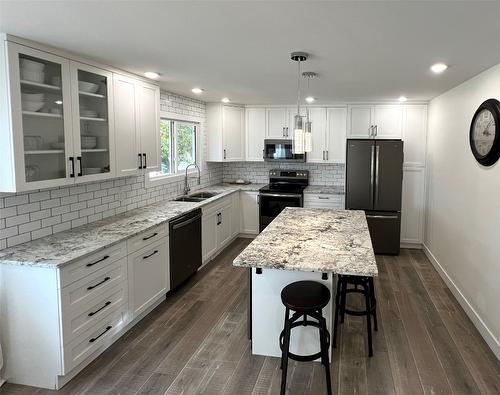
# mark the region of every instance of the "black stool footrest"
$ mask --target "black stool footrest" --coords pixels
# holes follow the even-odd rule
[[[321,357],[322,355],[321,351],[317,353],[308,355],[297,355],[288,351],[288,357],[291,359],[302,362],[306,362],[313,361]],[[321,329],[321,325],[319,322],[308,320],[293,322],[290,326],[291,329],[300,326],[313,326]],[[280,334],[280,348],[283,352],[283,344],[285,333],[284,329]],[[328,330],[325,330],[326,334],[326,341],[328,348],[330,345],[330,334]]]

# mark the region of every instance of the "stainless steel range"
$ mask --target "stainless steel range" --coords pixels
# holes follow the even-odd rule
[[[303,191],[308,185],[309,175],[309,171],[305,170],[286,170],[274,169],[269,171],[269,184],[259,190],[259,224],[261,232],[285,207],[303,207]]]

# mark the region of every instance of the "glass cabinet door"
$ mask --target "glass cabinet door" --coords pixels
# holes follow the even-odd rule
[[[16,155],[16,178],[21,189],[34,189],[62,185],[74,182],[71,178],[73,168],[71,159],[72,151],[71,112],[69,79],[69,60],[16,44],[9,43],[8,48],[9,53],[10,79],[14,141],[17,151],[21,155]]]
[[[112,89],[112,76],[111,72],[75,62],[71,62],[72,90],[73,106],[75,110],[74,131],[74,144],[76,155],[77,182],[108,178],[114,175],[113,151],[114,145],[113,119],[109,117],[111,113]]]

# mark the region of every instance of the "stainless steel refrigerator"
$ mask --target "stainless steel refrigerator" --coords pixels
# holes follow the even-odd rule
[[[399,254],[400,246],[401,211],[403,168],[403,142],[399,140],[347,139],[346,169],[346,209],[354,209],[365,210],[371,237],[375,253],[380,254]]]

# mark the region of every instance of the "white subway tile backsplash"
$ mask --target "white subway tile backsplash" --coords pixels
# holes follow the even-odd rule
[[[30,233],[26,233],[24,234],[23,234],[7,238],[7,245],[8,247],[27,242],[31,240],[31,235]]]
[[[28,203],[29,202],[28,195],[24,194],[22,195],[17,195],[6,197],[4,203],[5,207],[9,207],[16,206]]]
[[[50,199],[51,196],[50,191],[44,191],[42,192],[30,193],[29,196],[29,201],[32,202],[37,202]]]
[[[30,221],[30,217],[29,214],[21,214],[23,215],[19,215],[7,218],[6,221],[6,226],[8,227],[22,224]]]

